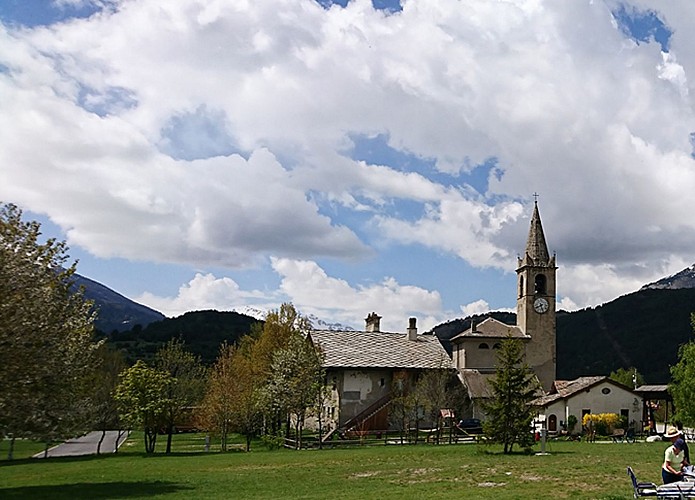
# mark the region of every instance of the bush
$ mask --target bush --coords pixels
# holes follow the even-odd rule
[[[613,413],[602,413],[600,414],[586,414],[583,418],[582,423],[585,428],[594,429],[597,435],[607,435],[620,423],[620,415]]]

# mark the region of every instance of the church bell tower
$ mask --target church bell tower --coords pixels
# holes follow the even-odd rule
[[[517,325],[525,335],[530,336],[530,340],[526,345],[526,362],[534,371],[546,392],[550,390],[556,375],[556,274],[555,255],[549,255],[536,200],[524,255],[518,259],[517,277]]]

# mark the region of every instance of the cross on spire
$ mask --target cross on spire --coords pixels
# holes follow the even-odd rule
[[[533,195],[535,203],[537,203],[537,202],[539,195],[537,192],[534,192]]]

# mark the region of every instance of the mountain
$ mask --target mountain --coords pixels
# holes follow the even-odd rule
[[[671,276],[659,280],[653,283],[642,286],[642,290],[647,289],[672,289],[695,288],[695,264]]]
[[[148,307],[135,302],[97,282],[75,273],[73,279],[77,287],[83,286],[85,291],[85,298],[93,300],[98,312],[95,325],[98,330],[105,333],[109,333],[113,331],[128,331],[136,325],[146,326],[151,323],[165,319],[163,314]]]
[[[571,312],[561,311],[557,312],[557,378],[562,379],[573,379],[580,376],[605,375],[620,368],[636,367],[648,383],[666,383],[670,380],[669,367],[677,363],[679,346],[693,339],[691,313],[695,312],[695,265],[674,275],[646,285],[637,291],[596,307]],[[98,329],[106,334],[109,341],[126,350],[131,359],[151,357],[158,348],[171,338],[181,336],[193,351],[209,362],[217,355],[220,341],[233,343],[241,336],[250,332],[253,324],[261,322],[264,312],[250,309],[244,314],[237,312],[201,311],[187,313],[177,318],[168,319],[158,312],[134,302],[98,283],[82,276],[76,276],[77,284],[85,286],[85,293],[99,308]],[[446,349],[451,352],[450,338],[468,328],[472,319],[478,322],[489,315],[508,324],[516,324],[516,315],[509,312],[493,312],[488,314],[453,320],[435,327],[432,331],[440,340]],[[324,329],[350,329],[338,324],[329,324],[311,316],[314,327]]]
[[[580,376],[607,375],[619,368],[636,367],[647,383],[664,384],[670,380],[669,367],[677,363],[679,346],[694,339],[690,316],[695,310],[695,265],[674,275],[644,286],[639,290],[599,306],[572,312],[561,311],[557,312],[557,379],[573,379]],[[446,349],[451,352],[450,338],[469,328],[471,319],[479,322],[489,315],[508,324],[516,324],[516,315],[512,313],[493,312],[489,314],[453,320],[435,327],[432,331],[440,340]]]

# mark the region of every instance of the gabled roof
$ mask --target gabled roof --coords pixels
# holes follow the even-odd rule
[[[556,380],[553,384],[550,393],[535,400],[533,404],[539,406],[546,406],[559,400],[563,399],[567,399],[578,393],[589,389],[603,382],[607,382],[628,391],[633,392],[630,388],[618,383],[606,376],[591,376],[587,377],[580,377],[574,380],[569,381],[565,380]]]
[[[460,370],[460,377],[466,389],[470,399],[490,399],[493,395],[491,385],[487,382],[496,376],[496,373],[481,373],[480,371],[473,369]]]
[[[463,332],[458,334],[451,339],[452,342],[473,339],[480,339],[484,338],[493,339],[503,339],[509,336],[516,338],[526,339],[530,339],[530,336],[525,335],[518,326],[509,325],[491,317],[488,317],[480,323],[476,325],[472,324],[471,328]]]
[[[436,369],[441,368],[448,369],[452,368],[451,359],[436,337],[432,335],[417,335],[416,340],[409,340],[405,333],[370,332],[362,331],[346,331],[312,330],[309,335],[312,341],[321,347],[325,356],[324,367],[329,368],[387,368],[410,369]]]

